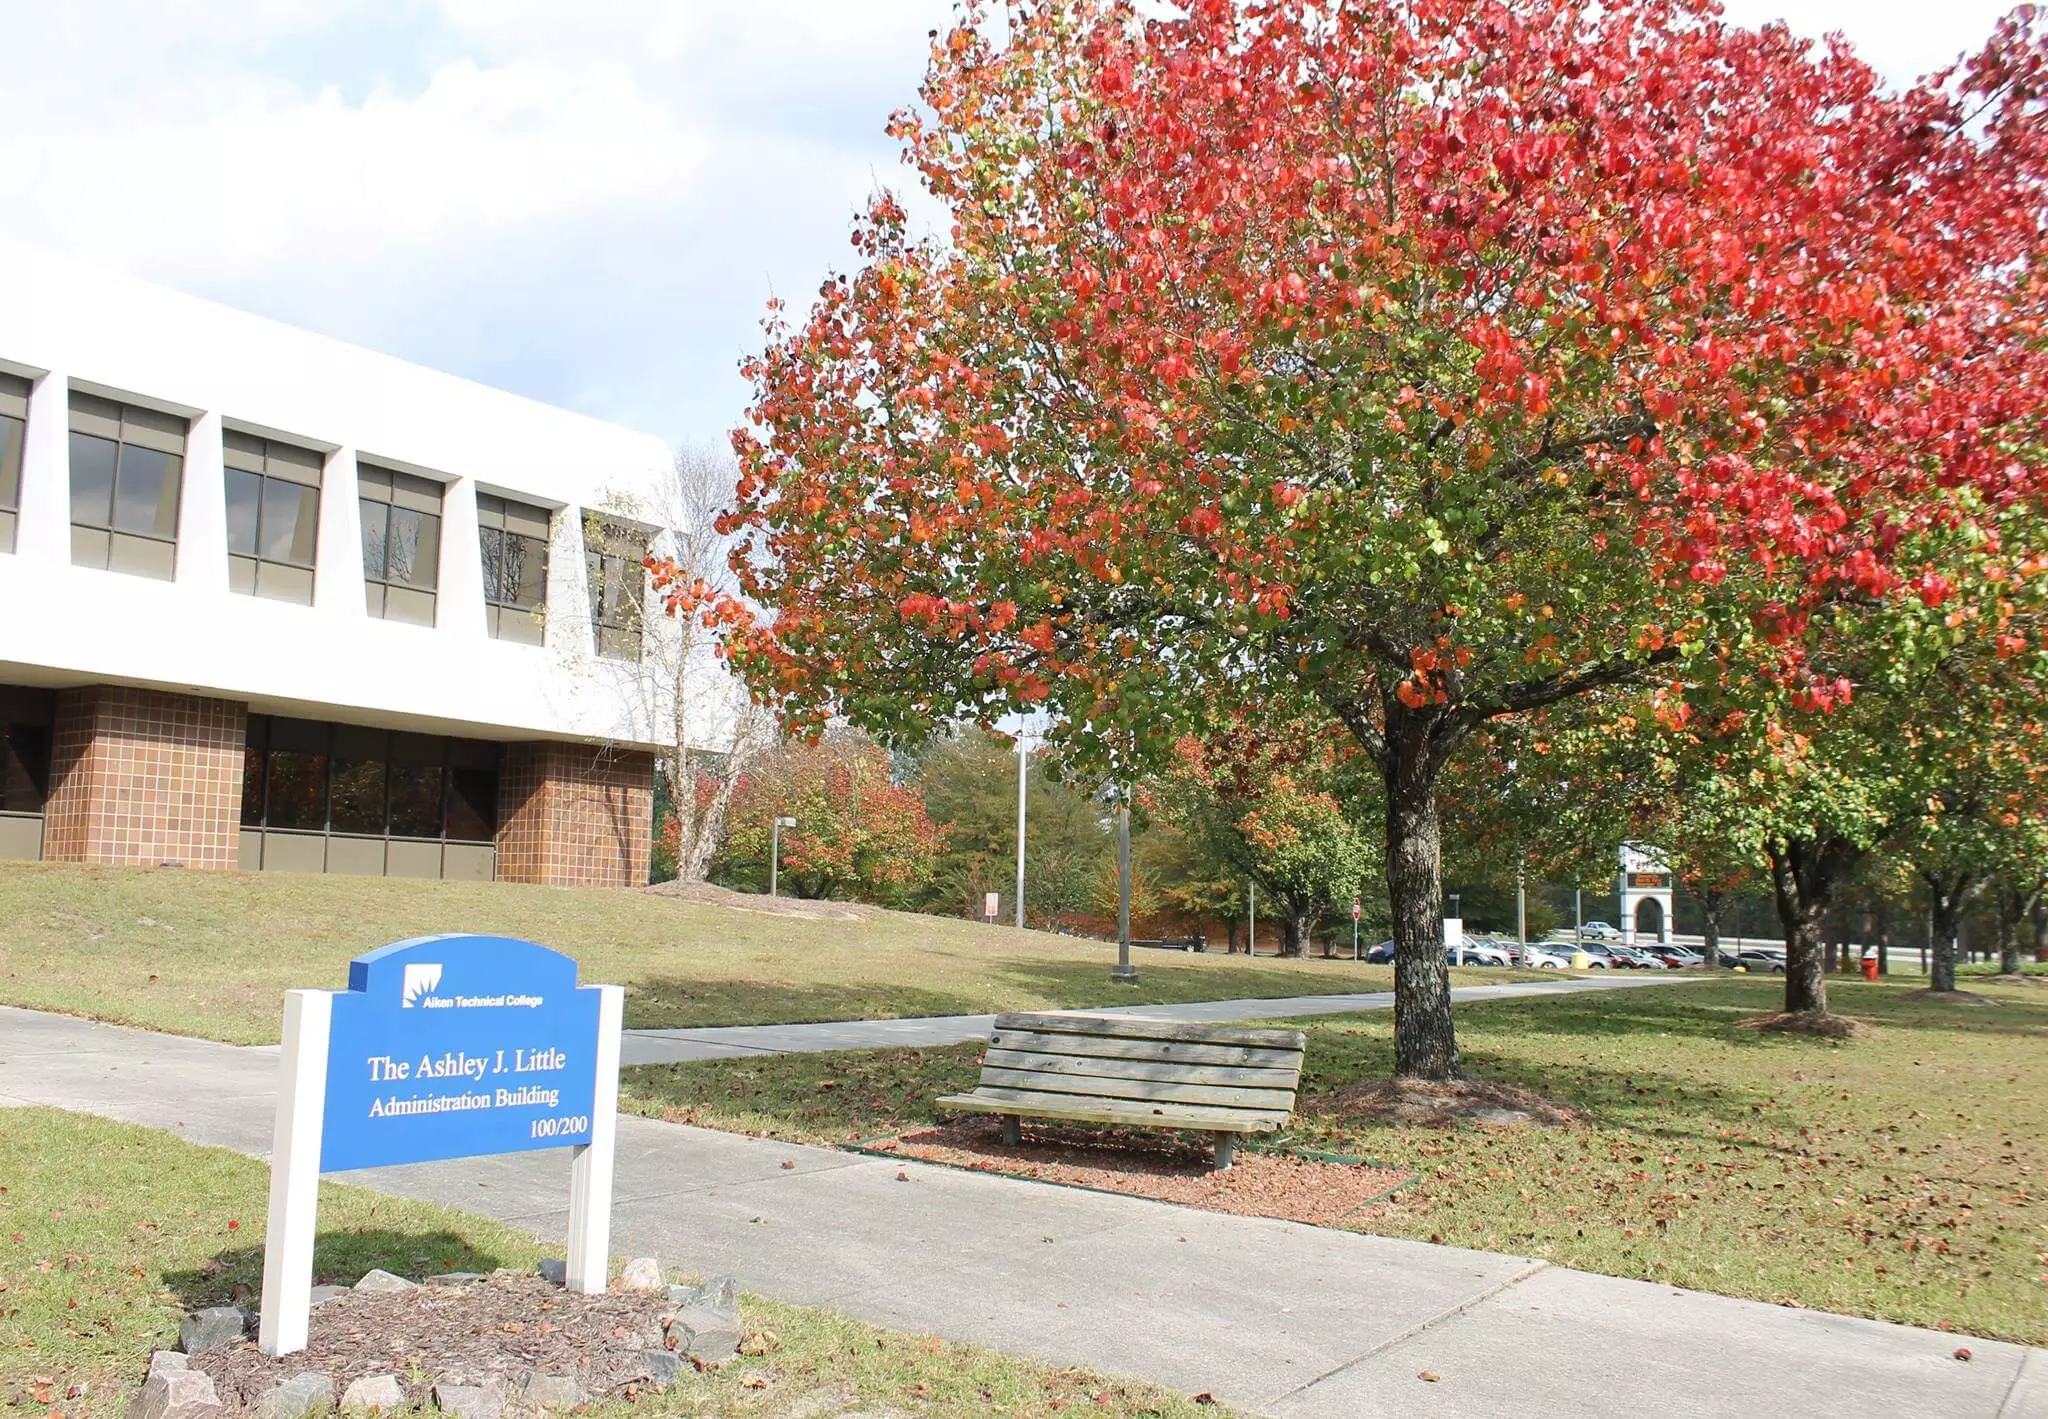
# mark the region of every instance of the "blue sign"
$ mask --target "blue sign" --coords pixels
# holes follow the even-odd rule
[[[530,942],[495,936],[446,935],[416,938],[372,951],[351,961],[348,989],[333,996],[319,1167],[324,1172],[590,1143],[595,1097],[601,990],[578,986],[575,959]]]

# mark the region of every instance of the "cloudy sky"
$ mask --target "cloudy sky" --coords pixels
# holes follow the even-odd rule
[[[902,185],[895,146],[881,132],[890,111],[914,98],[929,30],[950,18],[950,0],[74,0],[60,4],[7,0],[7,82],[0,91],[0,205],[14,238],[681,441],[719,442],[745,406],[735,362],[756,343],[762,303],[775,292],[799,301],[847,257],[847,218],[877,184]],[[2005,0],[1729,0],[1745,23],[1780,17],[1810,35],[1840,29],[1886,74],[1902,82],[1981,42]]]

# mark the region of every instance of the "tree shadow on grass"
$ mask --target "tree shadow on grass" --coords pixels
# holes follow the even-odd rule
[[[370,1270],[381,1269],[415,1280],[451,1271],[487,1273],[508,1263],[494,1252],[473,1246],[459,1234],[443,1230],[411,1231],[362,1229],[319,1232],[314,1245],[313,1284],[352,1284]],[[208,1306],[238,1304],[254,1311],[260,1295],[264,1257],[261,1245],[223,1249],[194,1269],[166,1272],[162,1280],[181,1308],[188,1311]]]

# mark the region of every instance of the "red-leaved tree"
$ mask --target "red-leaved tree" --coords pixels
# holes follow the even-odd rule
[[[1974,66],[1900,96],[1840,47],[1724,24],[1710,5],[1659,0],[1194,0],[1185,18],[1151,21],[1107,0],[1011,4],[999,41],[969,20],[936,40],[922,105],[895,126],[952,227],[945,240],[913,240],[900,204],[881,196],[854,229],[860,269],[827,282],[801,318],[773,315],[740,452],[736,567],[773,626],[734,636],[734,663],[799,723],[841,713],[887,738],[916,738],[936,722],[1047,708],[1075,758],[1120,781],[1161,757],[1239,682],[1317,706],[1364,747],[1384,781],[1387,877],[1397,940],[1396,1071],[1436,1079],[1460,1073],[1441,940],[1440,776],[1477,726],[1617,684],[1701,683],[1734,664],[1818,708],[1847,689],[1806,669],[1809,607],[1833,599],[1942,594],[1941,568],[1914,560],[1957,492],[2035,498],[2040,359],[2026,332],[2041,308],[2041,44],[2026,21],[2009,22]]]

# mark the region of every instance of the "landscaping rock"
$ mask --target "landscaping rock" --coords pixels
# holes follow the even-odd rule
[[[349,1294],[351,1288],[337,1285],[319,1285],[310,1289],[310,1306],[316,1307]]]
[[[186,1371],[189,1367],[187,1357],[181,1352],[160,1350],[152,1353],[149,1367],[146,1378],[154,1378],[160,1374]]]
[[[683,1372],[684,1363],[677,1355],[661,1349],[648,1349],[642,1356],[650,1380],[658,1386],[665,1388],[674,1384]]]
[[[640,1257],[629,1260],[621,1273],[620,1284],[625,1290],[646,1292],[661,1290],[666,1283],[659,1261],[651,1257]]]
[[[180,1349],[188,1356],[199,1354],[218,1345],[233,1343],[242,1339],[247,1329],[248,1314],[237,1306],[203,1308],[187,1314],[180,1323]]]
[[[428,1276],[424,1283],[429,1286],[461,1285],[476,1282],[484,1279],[483,1273],[451,1271]]]
[[[335,1387],[330,1377],[323,1373],[307,1372],[298,1375],[270,1389],[257,1399],[254,1410],[263,1419],[299,1419],[332,1405],[335,1395]]]
[[[499,1419],[505,1407],[502,1395],[487,1388],[438,1384],[433,1387],[432,1396],[438,1409],[465,1419]]]
[[[352,1289],[359,1292],[372,1293],[389,1293],[413,1289],[417,1283],[381,1269],[373,1269],[358,1280]]]
[[[711,1310],[698,1308],[681,1311],[669,1318],[666,1324],[666,1344],[671,1351],[705,1364],[711,1364],[731,1358],[737,1352],[742,1336],[736,1314],[730,1316]]]
[[[538,1409],[569,1409],[583,1400],[579,1383],[572,1377],[546,1375],[536,1373],[528,1378],[521,1391],[521,1399],[525,1405]]]
[[[537,1265],[537,1274],[545,1281],[558,1286],[566,1286],[566,1260],[559,1258],[542,1258]]]
[[[404,1408],[407,1402],[405,1393],[397,1376],[389,1374],[361,1377],[350,1383],[342,1394],[339,1407],[343,1412],[389,1411]]]
[[[668,1299],[678,1310],[691,1309],[707,1310],[727,1316],[737,1324],[739,1316],[739,1305],[736,1279],[731,1276],[721,1276],[691,1285],[673,1285],[668,1288]]]
[[[167,1370],[148,1379],[127,1408],[126,1419],[212,1419],[222,1413],[223,1407],[215,1392],[212,1379],[203,1372],[191,1370]]]

